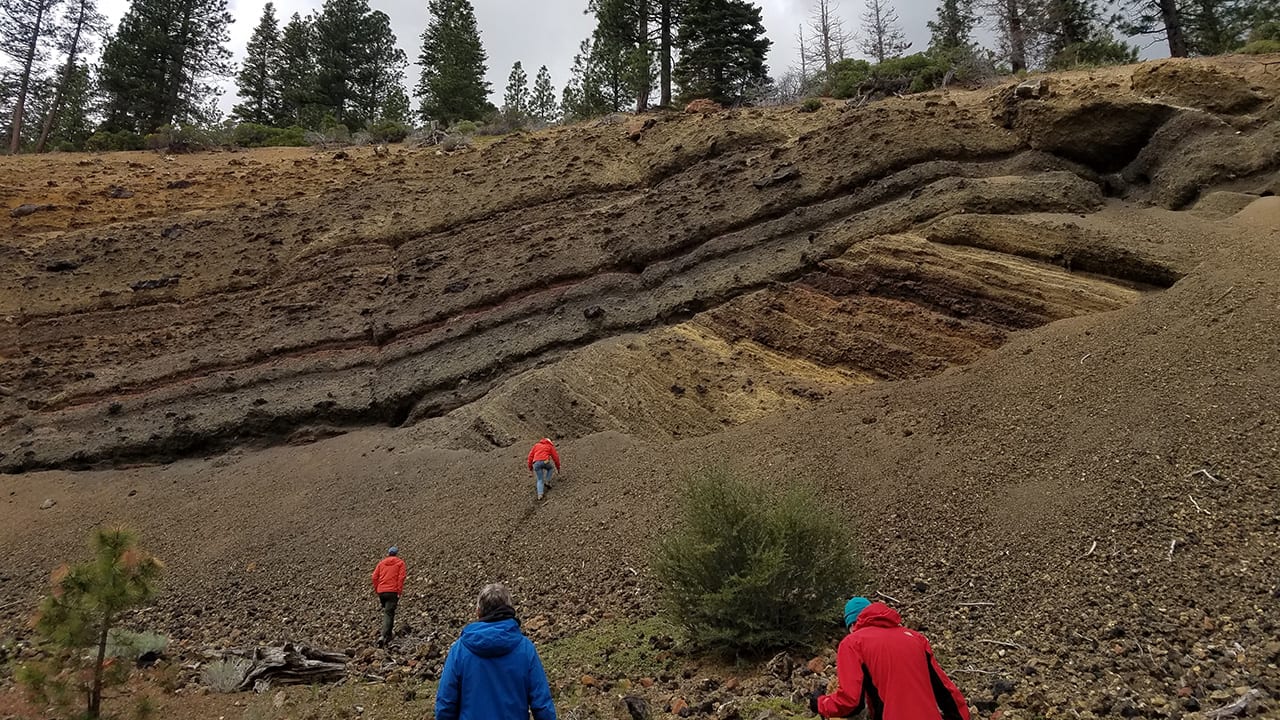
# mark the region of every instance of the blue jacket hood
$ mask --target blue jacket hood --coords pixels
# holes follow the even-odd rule
[[[479,657],[492,658],[508,655],[522,643],[524,637],[516,620],[508,619],[495,622],[472,622],[464,628],[459,639],[467,649]]]

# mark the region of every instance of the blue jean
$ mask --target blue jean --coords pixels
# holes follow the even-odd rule
[[[543,460],[533,463],[533,469],[535,474],[537,487],[537,494],[540,496],[544,494],[546,484],[551,478],[554,471],[554,463],[550,460]]]

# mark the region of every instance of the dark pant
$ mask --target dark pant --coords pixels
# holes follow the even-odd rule
[[[392,592],[383,592],[378,595],[383,613],[383,621],[381,638],[384,643],[388,643],[392,638],[392,633],[395,615],[399,599],[399,594]]]

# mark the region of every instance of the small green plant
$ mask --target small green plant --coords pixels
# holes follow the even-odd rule
[[[202,673],[202,683],[216,693],[230,693],[237,692],[251,663],[247,659],[235,656],[228,656],[212,662],[206,665]]]
[[[864,574],[849,535],[841,521],[821,506],[814,491],[794,486],[777,498],[762,486],[742,481],[723,469],[698,473],[689,483],[682,499],[682,523],[659,544],[654,564],[666,610],[696,646],[749,653],[790,646],[813,638],[820,629],[831,627],[840,599],[863,584]]]
[[[52,594],[42,602],[35,629],[49,647],[49,659],[44,663],[27,665],[20,669],[19,678],[38,700],[66,707],[73,697],[87,698],[86,718],[99,718],[104,687],[121,683],[127,678],[133,663],[110,659],[107,652],[113,626],[127,610],[147,604],[154,595],[156,582],[162,567],[159,561],[138,546],[135,534],[122,528],[96,530],[92,537],[93,560],[81,564],[59,568],[54,574]]]
[[[807,113],[812,113],[822,109],[822,103],[820,99],[816,98],[807,98],[798,108],[800,112]]]
[[[136,632],[117,628],[110,630],[107,647],[107,657],[126,659],[131,662],[147,653],[162,653],[168,643],[168,638],[160,633]]]

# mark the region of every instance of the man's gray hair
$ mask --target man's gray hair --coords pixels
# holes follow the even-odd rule
[[[507,587],[501,583],[494,583],[486,586],[480,591],[477,602],[477,608],[480,615],[484,616],[504,606],[511,606],[512,602],[510,593]]]

